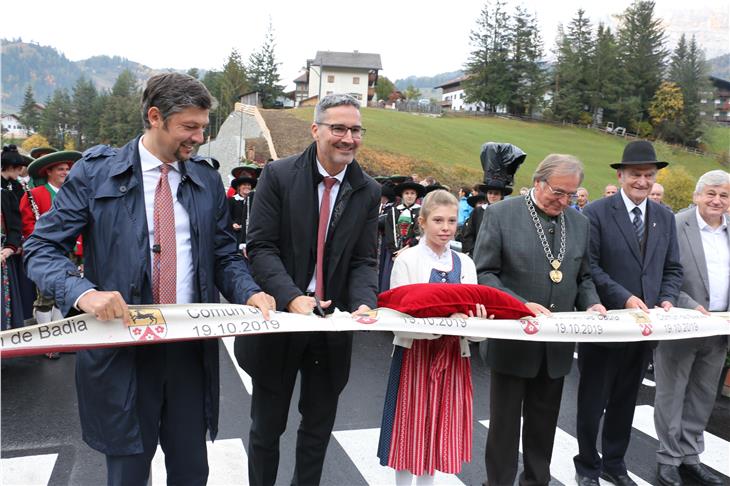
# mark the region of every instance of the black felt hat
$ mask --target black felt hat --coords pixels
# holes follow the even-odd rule
[[[1,160],[2,168],[4,169],[11,166],[26,166],[33,160],[28,157],[20,154],[16,145],[10,144],[2,147],[2,153]]]
[[[256,178],[246,177],[239,177],[235,179],[231,182],[231,186],[237,191],[239,186],[242,184],[247,183],[251,184],[252,189],[256,187],[257,180]]]
[[[480,192],[475,195],[469,196],[467,199],[467,203],[472,207],[476,207],[477,203],[481,201],[487,202],[487,196],[484,192]]]
[[[235,167],[231,170],[231,174],[234,178],[238,178],[243,171],[248,171],[252,173],[257,177],[261,174],[262,168],[255,164],[246,164],[239,166]]]
[[[657,166],[657,169],[661,169],[669,165],[666,161],[658,161],[656,155],[655,150],[651,142],[643,140],[637,140],[629,143],[625,146],[621,162],[611,164],[610,167],[617,169],[633,165],[638,165],[653,164]]]
[[[448,191],[448,188],[437,183],[427,186],[425,186],[425,194],[427,194],[433,191],[438,190],[444,190]]]
[[[482,145],[480,156],[481,163],[484,171],[484,183],[480,190],[485,192],[489,189],[501,190],[504,195],[511,194],[514,181],[514,175],[522,163],[526,160],[527,154],[518,147],[509,143],[488,142]]]
[[[389,177],[390,181],[397,185],[403,183],[407,181],[412,181],[412,179],[410,176],[398,175],[393,175]]]
[[[30,155],[34,160],[48,154],[59,151],[53,147],[48,146],[44,147],[36,147],[30,150]]]
[[[513,187],[506,185],[506,181],[495,179],[488,179],[483,183],[478,185],[479,191],[485,193],[490,190],[498,190],[502,192],[503,196],[510,195],[513,191]]]
[[[415,190],[417,194],[417,197],[423,197],[426,193],[426,188],[422,185],[416,182],[410,181],[405,181],[405,182],[398,184],[394,189],[396,195],[402,198],[402,194],[405,190],[410,189]]]

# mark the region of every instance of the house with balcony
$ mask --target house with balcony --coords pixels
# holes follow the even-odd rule
[[[451,111],[466,111],[479,112],[486,111],[486,106],[485,102],[467,103],[466,98],[464,83],[468,78],[468,75],[463,75],[434,87],[436,89],[442,89],[441,109]],[[506,113],[506,107],[500,105],[496,107],[496,113]]]
[[[322,96],[338,93],[350,94],[361,102],[364,107],[375,98],[375,88],[382,65],[380,55],[372,53],[362,53],[358,51],[348,52],[318,51],[313,59],[307,60],[306,70],[294,81],[295,87],[295,102],[297,106],[315,103]]]
[[[713,76],[708,76],[713,90],[701,93],[700,104],[700,115],[707,120],[725,123],[730,123],[730,81]]]

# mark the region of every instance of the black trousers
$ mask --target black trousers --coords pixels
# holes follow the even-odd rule
[[[249,484],[253,486],[269,486],[275,484],[279,462],[279,440],[286,428],[290,403],[297,374],[301,372],[301,384],[298,408],[302,416],[297,435],[295,469],[291,484],[299,486],[318,485],[320,481],[325,455],[335,420],[340,390],[333,387],[327,358],[329,353],[325,333],[321,332],[298,333],[295,346],[290,347],[287,361],[293,365],[284,373],[282,380],[253,380],[253,388],[248,456]]]
[[[627,343],[613,347],[608,347],[590,343],[580,343],[578,347],[578,364],[580,375],[577,403],[577,434],[579,453],[574,459],[576,470],[580,475],[597,479],[603,470],[615,475],[622,475],[627,473],[624,457],[629,444],[635,407],[639,388],[644,376],[650,354],[650,343]],[[598,455],[597,442],[601,417],[603,417],[603,425],[601,441],[602,449],[602,457]]]
[[[201,343],[195,341],[139,346],[136,350],[136,372],[137,386],[136,407],[141,429],[144,452],[140,454],[119,456],[106,455],[109,486],[146,486],[150,475],[150,466],[159,442],[165,455],[168,485],[206,485],[208,474],[204,401],[204,375]]]
[[[564,378],[549,378],[544,362],[538,374],[535,378],[523,378],[492,371],[490,389],[490,420],[485,457],[488,486],[512,486],[517,473],[520,433],[520,418],[523,417],[522,433],[524,470],[519,479],[519,484],[524,486],[541,485],[548,485],[550,481],[550,464],[561,399]]]

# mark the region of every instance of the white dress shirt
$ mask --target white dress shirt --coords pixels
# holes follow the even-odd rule
[[[176,283],[177,303],[192,303],[194,294],[194,277],[191,240],[190,221],[187,211],[178,200],[177,193],[181,178],[178,162],[169,164],[173,170],[168,171],[168,180],[172,194],[174,208],[177,255],[177,278]],[[154,200],[156,188],[161,174],[160,167],[163,163],[144,146],[142,137],[139,143],[139,150],[141,162],[145,207],[149,238],[150,261],[154,262],[154,255],[152,249],[154,242]]]
[[[629,220],[633,223],[634,217],[632,210],[636,207],[640,208],[642,221],[645,225],[646,219],[647,197],[638,205],[629,199],[621,188],[620,193],[623,200],[629,216]]]
[[[707,268],[709,288],[709,311],[727,311],[730,288],[730,251],[728,239],[728,229],[726,220],[723,216],[723,222],[716,230],[707,224],[700,214],[698,209],[695,209],[698,224],[700,231]]]
[[[330,204],[326,230],[328,232],[332,213],[338,193],[346,172],[347,166],[336,175],[332,176],[328,174],[317,158],[317,168],[319,172],[323,177],[333,177],[337,180],[330,190]],[[324,182],[322,180],[318,185],[318,213],[321,206],[323,196],[325,188]],[[307,288],[307,292],[314,292],[316,288],[316,278],[317,270],[315,261],[315,267],[313,275]]]

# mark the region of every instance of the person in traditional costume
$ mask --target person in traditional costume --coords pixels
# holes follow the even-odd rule
[[[256,178],[242,176],[232,180],[232,187],[236,190],[236,194],[232,198],[228,199],[232,222],[232,229],[235,236],[239,250],[245,253],[246,236],[247,232],[250,213],[252,207],[255,187],[257,182]]]
[[[425,187],[415,181],[404,181],[395,186],[394,191],[396,195],[401,198],[401,203],[391,208],[385,220],[385,228],[383,237],[385,253],[383,257],[384,263],[380,276],[379,288],[381,292],[390,289],[390,277],[394,260],[402,249],[416,245],[418,241],[418,217],[421,206],[416,201],[425,195]]]
[[[0,216],[2,229],[1,238],[0,260],[2,265],[2,286],[0,298],[2,319],[1,330],[23,327],[24,319],[32,316],[32,296],[34,292],[32,284],[25,275],[20,254],[22,242],[21,223],[19,209],[19,199],[23,194],[23,186],[17,179],[30,159],[20,154],[15,145],[7,145],[2,148],[2,182],[0,190],[2,211]]]
[[[29,174],[36,187],[24,194],[20,201],[20,211],[23,237],[28,238],[34,230],[37,220],[44,214],[50,210],[56,195],[65,181],[69,171],[74,162],[82,157],[82,153],[75,151],[55,151],[42,156],[34,160],[30,165],[28,169]],[[37,324],[46,323],[63,318],[62,314],[54,305],[54,300],[45,296],[38,291],[34,306],[34,313]],[[78,241],[73,253],[78,259],[81,255],[80,242]],[[60,357],[59,353],[48,353],[47,356],[52,359]]]
[[[436,470],[451,474],[459,474],[463,462],[471,460],[473,413],[469,338],[396,332],[394,351],[386,394],[378,452],[381,464],[395,469],[396,485],[411,485],[414,474],[418,485],[433,484],[433,476]],[[416,283],[477,283],[476,268],[471,258],[448,248],[457,228],[458,200],[445,190],[436,190],[426,196],[418,218],[422,236],[417,246],[402,251],[395,261],[391,277],[391,288]],[[455,314],[451,317],[487,317],[485,307],[478,303],[469,315]]]
[[[381,185],[381,201],[378,220],[378,276],[383,275],[384,269],[392,267],[392,254],[386,249],[384,236],[386,231],[386,221],[396,203],[396,197],[394,189],[395,185],[385,177],[381,177],[380,180],[376,179]],[[383,291],[380,283],[381,279],[379,279],[379,291]]]
[[[227,197],[230,198],[234,197],[237,193],[236,189],[233,186],[233,182],[237,179],[243,177],[252,178],[257,180],[263,170],[262,167],[252,163],[248,163],[243,165],[234,167],[231,171],[230,182],[230,186],[227,191]]]

